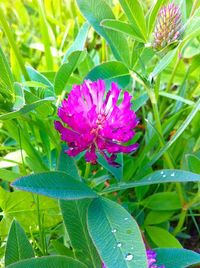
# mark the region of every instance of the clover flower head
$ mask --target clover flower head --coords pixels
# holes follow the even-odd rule
[[[179,7],[174,5],[174,3],[171,3],[161,8],[158,15],[157,22],[154,32],[154,38],[153,47],[158,50],[160,50],[164,48],[169,44],[180,39],[181,33],[182,22],[181,21],[181,13]]]
[[[61,135],[61,139],[68,144],[69,148],[66,152],[69,156],[76,156],[81,152],[86,151],[85,157],[86,161],[95,164],[97,160],[97,152],[103,155],[109,164],[117,167],[119,164],[115,162],[118,152],[130,153],[137,149],[138,145],[139,144],[123,145],[132,139],[135,134],[134,129],[138,123],[135,112],[131,108],[131,95],[125,90],[123,94],[123,99],[119,104],[120,93],[122,93],[117,84],[113,82],[110,89],[106,94],[105,82],[100,80],[93,82],[87,80],[81,85],[74,85],[66,100],[65,98],[58,110],[58,115],[63,122],[55,121],[55,127]]]

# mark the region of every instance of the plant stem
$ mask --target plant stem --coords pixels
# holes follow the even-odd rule
[[[42,254],[45,255],[46,255],[45,239],[42,227],[42,223],[40,211],[40,206],[39,197],[40,196],[36,195],[36,201],[37,211],[38,221],[39,233],[41,245]]]
[[[184,224],[186,215],[187,215],[187,210],[183,209],[182,209],[179,219],[178,223],[173,232],[174,235],[177,235],[181,230]]]
[[[20,67],[22,73],[26,81],[29,81],[30,79],[29,75],[25,67],[23,59],[19,51],[17,46],[16,45],[16,40],[14,38],[13,34],[9,25],[8,24],[1,6],[0,7],[0,21],[2,25],[4,31],[7,37],[11,47],[12,47],[14,54],[17,60]]]
[[[149,96],[152,104],[153,112],[155,118],[156,126],[157,130],[160,135],[162,139],[159,139],[161,147],[162,147],[165,145],[163,141],[164,140],[162,132],[162,128],[160,120],[158,108],[157,104],[157,100],[156,100],[154,92],[149,90]],[[180,201],[182,205],[182,207],[185,203],[184,197],[183,196],[182,189],[180,183],[176,183],[176,190],[178,194]],[[165,152],[163,155],[165,160],[167,164],[170,169],[174,169],[174,165],[168,152]]]
[[[196,194],[193,199],[192,199],[182,207],[182,211],[180,215],[178,223],[176,227],[173,232],[175,236],[177,234],[181,231],[181,230],[185,221],[185,218],[187,214],[187,211],[196,203],[200,201],[200,197],[198,193],[197,192],[197,196]]]
[[[106,47],[106,42],[104,38],[102,38],[102,62],[105,62],[107,58]]]
[[[193,16],[194,13],[198,5],[199,0],[195,0],[193,4],[192,9],[190,15],[190,17]]]
[[[174,78],[179,66],[181,59],[182,58],[178,56],[174,67],[173,70],[173,71],[168,84],[166,89],[165,92],[168,92],[170,89],[173,82]]]
[[[91,168],[91,163],[87,162],[86,165],[84,176],[85,179],[86,177],[86,180],[89,176]]]
[[[143,85],[147,91],[148,94],[152,105],[153,111],[154,116],[156,124],[156,128],[159,134],[160,134],[160,138],[159,140],[161,147],[165,146],[162,132],[162,128],[158,109],[156,96],[153,90],[149,88],[148,87],[144,82],[133,73],[131,73],[132,77],[137,81]],[[182,206],[184,206],[185,202],[182,189],[180,183],[176,183],[176,190],[178,194]],[[172,161],[170,156],[167,151],[163,154],[163,155],[169,168],[172,169],[174,169],[174,165]]]

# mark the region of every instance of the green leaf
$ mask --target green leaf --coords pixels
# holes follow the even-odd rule
[[[157,255],[156,257],[158,266],[159,265],[163,265],[164,263],[165,268],[186,268],[192,265],[196,265],[200,264],[200,254],[197,253],[193,251],[185,249],[176,249],[166,248],[162,248],[160,249],[153,249],[156,251]]]
[[[153,30],[154,27],[157,19],[157,15],[160,9],[163,4],[163,2],[166,0],[157,0],[154,5],[151,9],[148,16],[148,35],[150,35]]]
[[[65,173],[56,171],[57,172],[47,172],[29,175],[21,178],[13,182],[12,186],[18,189],[51,197],[59,199],[63,199],[70,200],[75,199],[92,198],[96,198],[97,194],[88,187],[85,183],[77,181],[77,180]]]
[[[108,4],[103,0],[77,0],[77,4],[78,4],[80,10],[84,16],[94,28],[97,32],[99,34],[105,38],[111,48],[112,51],[114,55],[117,60],[122,61],[128,65],[130,65],[130,59],[128,43],[123,34],[120,33],[112,30],[103,28],[100,24],[102,20],[107,19],[115,19],[112,10]]]
[[[187,154],[189,155],[186,155],[186,159],[188,164],[188,169],[193,172],[200,174],[200,159],[196,156],[191,154]]]
[[[79,175],[78,168],[75,161],[73,157],[70,157],[67,153],[66,155],[65,151],[68,148],[63,146],[62,150],[60,152],[57,164],[57,170],[62,171],[66,173],[75,179],[80,180],[81,180],[80,176]]]
[[[13,106],[13,110],[18,110],[24,106],[25,104],[24,91],[21,85],[22,84],[16,83],[14,83],[15,97],[15,102]]]
[[[183,45],[189,41],[189,40],[193,39],[199,35],[200,35],[200,6],[195,12],[193,16],[191,18],[187,20],[186,24],[183,26],[187,28],[186,29],[184,32],[184,37],[182,42],[182,46]]]
[[[145,219],[145,225],[159,224],[169,220],[173,214],[175,212],[171,211],[162,211],[158,210],[160,211],[150,211],[147,215]]]
[[[194,107],[190,113],[180,127],[175,134],[163,148],[158,152],[148,164],[148,166],[151,166],[165,153],[172,145],[181,135],[185,130],[191,122],[200,109],[200,99],[199,99],[194,106]]]
[[[144,104],[145,106],[145,104],[149,98],[148,94],[146,93],[145,93],[141,95],[137,98],[132,101],[132,107],[135,112],[140,109]]]
[[[22,82],[22,85],[25,87],[31,87],[36,88],[34,87],[38,88],[37,87],[43,88],[47,88],[49,87],[45,84],[40,82],[34,81],[24,81],[26,82]]]
[[[19,178],[20,174],[6,169],[0,168],[0,178],[6,181],[12,181],[17,178]]]
[[[147,263],[145,249],[140,231],[138,225],[128,212],[122,207],[116,203],[107,199],[100,199],[100,198],[92,201],[88,211],[88,226],[89,232],[94,243],[101,257],[107,268],[111,268],[116,267],[125,268],[129,267],[136,268],[147,268]]]
[[[21,125],[19,125],[18,121],[10,120],[6,120],[8,121],[4,121],[4,126],[7,130],[9,133],[10,137],[18,142],[19,145],[20,143],[23,149],[29,157],[30,157],[32,166],[31,169],[34,168],[33,170],[39,172],[47,170],[47,168],[42,158],[41,152],[39,152],[31,142],[29,135],[28,136],[27,131],[21,129]],[[18,150],[18,157],[20,154],[20,150]],[[19,160],[21,158],[20,156]]]
[[[88,74],[85,79],[89,79],[93,81],[96,81],[97,79],[101,79],[105,80],[108,86],[110,86],[111,82],[115,82],[120,86],[123,88],[127,86],[129,84],[130,80],[129,70],[128,69],[123,63],[115,61],[111,61],[109,62],[103,63],[93,68]]]
[[[178,47],[176,47],[176,48],[168,52],[165,56],[160,59],[162,60],[159,60],[152,73],[150,74],[149,79],[152,80],[152,78],[156,78],[154,77],[156,76],[164,70],[172,61],[175,57],[176,55],[177,57]]]
[[[7,241],[5,255],[5,264],[6,266],[21,260],[30,258],[34,257],[34,252],[32,247],[24,231],[20,225],[16,220],[13,220],[12,224],[11,225]]]
[[[200,181],[200,175],[190,172],[182,170],[169,170],[165,169],[165,170],[156,171],[150,174],[149,174],[142,179],[138,181],[126,183],[122,182],[112,186],[104,190],[103,193],[106,192],[112,192],[114,191],[127,189],[141,186],[148,185],[163,183],[176,182],[183,182],[181,183],[188,182],[196,182]]]
[[[106,19],[108,20],[103,20],[101,23],[101,25],[105,28],[117,31],[132,37],[134,39],[140,42],[142,42],[144,43],[145,41],[143,37],[138,30],[137,27],[135,28],[131,25],[127,23],[120,21],[112,19]]]
[[[196,104],[192,101],[184,98],[178,95],[172,94],[173,93],[168,93],[164,91],[160,91],[159,94],[161,96],[171,99],[178,101],[179,101],[188,105],[193,105]]]
[[[163,247],[182,248],[182,246],[178,240],[170,233],[166,230],[162,228],[154,226],[147,226],[145,229],[148,235],[155,244],[159,247]]]
[[[86,23],[84,23],[79,31],[79,32],[76,37],[76,38],[70,47],[65,54],[63,58],[63,63],[64,63],[72,52],[79,51],[83,51],[85,46],[85,44],[87,37],[89,29],[89,25],[86,21]]]
[[[87,268],[84,264],[80,262],[69,257],[61,256],[50,256],[46,257],[34,258],[18,262],[8,266],[8,268],[40,268],[38,267],[45,268]]]
[[[30,104],[25,105],[20,109],[19,110],[4,114],[0,115],[0,120],[6,120],[15,118],[25,114],[33,110],[34,110],[41,105],[43,105],[47,103],[52,102],[53,98],[49,97],[51,98],[42,99],[34,102]]]
[[[51,90],[53,91],[53,84],[43,75],[37,71],[33,68],[29,66],[29,67],[26,68],[30,77],[32,81],[33,83],[33,81],[44,84],[45,85]]]
[[[3,211],[2,212],[3,217],[0,222],[0,233],[2,237],[6,237],[8,233],[11,223],[14,218],[22,225],[26,232],[30,232],[30,227],[33,232],[38,232],[38,216],[37,205],[34,199],[32,194],[20,191],[10,192],[4,190],[0,187],[0,206]],[[40,197],[40,212],[43,217],[43,228],[51,228],[57,224],[61,222],[61,217],[58,205],[56,200],[41,196]]]
[[[111,166],[105,159],[102,155],[98,154],[98,156],[97,160],[99,164],[100,164],[108,171],[112,174],[114,175],[114,176],[117,180],[121,180],[123,177],[123,154],[121,153],[117,155],[117,157],[115,161],[121,165],[118,167]]]
[[[71,75],[80,63],[81,62],[83,61],[86,55],[86,51],[75,51],[69,56],[68,61],[62,65],[61,66],[57,73],[55,77],[55,83],[54,88],[56,95],[60,95],[65,88],[68,81]]]
[[[3,82],[3,83],[7,88],[8,91],[13,92],[14,92],[14,88],[13,86],[14,82],[14,78],[11,72],[9,65],[3,52],[0,46],[0,83]]]
[[[97,252],[88,233],[86,221],[87,209],[92,200],[81,200],[67,201],[61,200],[60,205],[64,221],[65,226],[70,239],[71,244],[75,253],[76,258],[86,264],[87,266],[92,268],[101,267],[101,262]]]
[[[73,251],[69,248],[66,247],[63,243],[64,242],[62,242],[57,239],[58,240],[52,240],[51,243],[56,251],[59,255],[64,255],[68,257],[72,257],[73,259],[74,255]]]
[[[47,20],[45,10],[45,6],[44,6],[42,1],[38,0],[36,0],[37,4],[40,22],[40,32],[42,36],[42,40],[44,45],[45,50],[46,66],[48,70],[53,70],[54,64],[53,62],[54,60],[53,56],[51,52],[51,46],[49,28],[48,22]]]
[[[148,197],[140,203],[144,206],[153,210],[163,211],[161,210],[176,210],[181,208],[182,207],[178,196],[176,192],[160,192],[162,193],[157,193],[152,195]]]
[[[130,23],[136,28],[136,26],[144,38],[146,40],[147,40],[146,27],[146,23],[143,10],[138,0],[133,0],[135,1],[129,0],[119,0],[120,3]]]
[[[54,110],[52,106],[47,103],[45,104],[44,102],[44,105],[40,106],[39,105],[36,109],[38,115],[43,118],[47,118],[48,116],[53,114]],[[29,105],[42,99],[40,98],[34,94],[26,90],[24,90],[26,104]],[[43,97],[42,100],[53,100],[52,101],[52,103],[55,99],[55,97],[53,92],[45,89],[40,93],[44,94],[44,99]],[[47,93],[51,92],[50,93],[50,94]]]

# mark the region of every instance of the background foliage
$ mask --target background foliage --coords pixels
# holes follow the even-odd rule
[[[0,257],[7,266],[17,261],[23,262],[9,267],[31,267],[32,261],[21,261],[32,256],[65,255],[63,258],[51,257],[51,261],[59,267],[67,263],[73,267],[85,267],[92,264],[88,267],[102,267],[98,252],[104,260],[113,260],[120,260],[128,251],[103,251],[101,238],[105,230],[111,235],[107,238],[112,248],[114,237],[112,231],[114,227],[106,221],[107,217],[115,217],[111,220],[120,226],[122,234],[127,230],[122,221],[126,209],[135,218],[143,233],[147,245],[158,249],[159,262],[166,261],[166,256],[171,256],[172,260],[180,259],[179,249],[183,247],[198,251],[200,246],[199,242],[200,180],[200,112],[200,74],[200,2],[193,0],[174,1],[181,7],[184,33],[180,42],[158,53],[151,48],[152,34],[159,8],[169,1],[161,0],[156,1],[102,0],[58,0],[34,0],[30,1],[14,0],[0,3],[0,134]],[[80,84],[86,78],[94,81],[100,78],[105,79],[108,88],[113,80],[133,95],[133,107],[140,121],[134,141],[140,143],[139,150],[133,155],[119,155],[117,160],[123,165],[118,169],[111,167],[100,156],[98,165],[89,168],[81,155],[74,160],[65,154],[58,135],[54,128],[53,122],[57,117],[57,108],[75,83]],[[79,199],[70,201],[62,200],[59,205],[57,200],[31,193],[13,190],[10,183],[23,176],[20,188],[52,197],[71,199]],[[140,240],[134,249],[136,262],[145,264],[142,254],[144,247]],[[186,258],[181,267],[200,262],[198,256],[184,250]],[[38,177],[49,183],[43,188],[37,182]],[[130,219],[130,229],[138,232],[134,221]],[[13,240],[21,239],[19,247],[13,247]],[[58,183],[62,189],[62,193],[53,191]],[[115,208],[121,218],[117,219],[111,212]],[[96,192],[109,199],[96,199]],[[30,178],[37,183],[29,185],[30,179],[29,174],[35,174]],[[43,266],[48,262],[45,256],[41,261]],[[93,234],[99,225],[99,236]],[[9,248],[17,251],[11,257]],[[74,192],[75,187],[79,189],[79,194]],[[97,213],[101,214],[101,225]],[[23,253],[18,260],[19,251]],[[83,176],[86,184],[81,183]],[[119,233],[119,242],[123,243]],[[172,254],[171,248],[177,248]],[[95,198],[78,200],[86,197]],[[165,267],[171,267],[169,262]]]

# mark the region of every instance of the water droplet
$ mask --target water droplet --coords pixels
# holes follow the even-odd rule
[[[119,241],[117,244],[117,247],[121,247],[122,245],[121,241],[120,243]]]
[[[114,249],[117,247],[113,246]]]
[[[126,231],[127,234],[131,234],[132,232],[130,229]]]
[[[131,249],[134,249],[134,247],[131,247]]]
[[[175,175],[174,171],[171,175],[173,178]]]
[[[114,229],[110,232],[115,233],[118,231],[115,229]]]
[[[163,176],[164,177],[166,177],[165,173]]]
[[[127,221],[128,219],[128,217],[125,217],[124,220]]]
[[[133,255],[131,253],[127,253],[125,257],[125,258],[127,261],[131,261],[133,259]]]
[[[161,174],[164,174],[164,171],[161,171]]]

